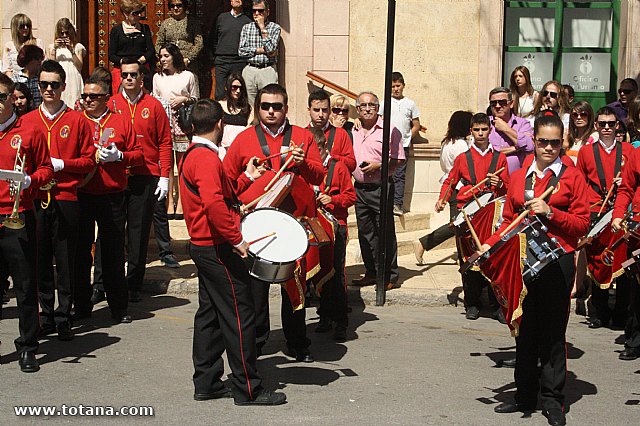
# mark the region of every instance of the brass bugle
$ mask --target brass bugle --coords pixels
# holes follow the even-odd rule
[[[20,218],[18,213],[19,209],[20,197],[22,182],[18,181],[10,181],[10,195],[14,200],[12,211],[10,216],[3,221],[3,226],[10,229],[22,229],[25,225],[24,221]],[[20,145],[18,145],[14,167],[14,171],[23,172],[24,168],[25,156],[20,154]]]

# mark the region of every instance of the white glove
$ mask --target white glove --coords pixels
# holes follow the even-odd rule
[[[106,147],[100,147],[99,152],[99,157],[101,162],[106,163],[121,161],[123,156],[122,152],[118,150],[114,143],[112,143]]]
[[[157,187],[154,193],[154,195],[158,195],[158,201],[163,200],[168,195],[169,178],[165,177],[160,177],[158,182]]]
[[[29,188],[32,182],[31,178],[29,175],[25,175],[25,182],[21,184],[21,191]]]
[[[64,161],[60,159],[52,157],[51,156],[51,160],[54,170],[54,172],[57,172],[63,170],[64,166]]]

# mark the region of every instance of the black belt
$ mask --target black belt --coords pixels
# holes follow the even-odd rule
[[[259,64],[249,63],[247,64],[251,67],[254,67],[260,69],[261,69],[273,66],[275,64],[273,63]]]
[[[381,183],[366,183],[355,181],[354,183],[354,187],[360,189],[370,190],[377,189],[381,187]],[[389,176],[388,182],[391,183],[393,182],[393,178]]]

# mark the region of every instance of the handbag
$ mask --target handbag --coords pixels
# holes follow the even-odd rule
[[[192,111],[196,103],[191,103],[189,104],[184,104],[178,109],[177,114],[178,124],[184,133],[190,136],[192,132],[191,115]]]

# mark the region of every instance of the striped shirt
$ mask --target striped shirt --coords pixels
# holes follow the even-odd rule
[[[264,26],[269,35],[263,39],[261,32],[258,26],[253,22],[244,25],[241,32],[238,53],[240,57],[247,58],[249,64],[256,65],[271,65],[276,63],[277,56],[269,57],[267,54],[276,52],[279,42],[281,29],[279,25],[269,21]],[[265,50],[265,54],[256,54],[256,50],[261,47]]]

